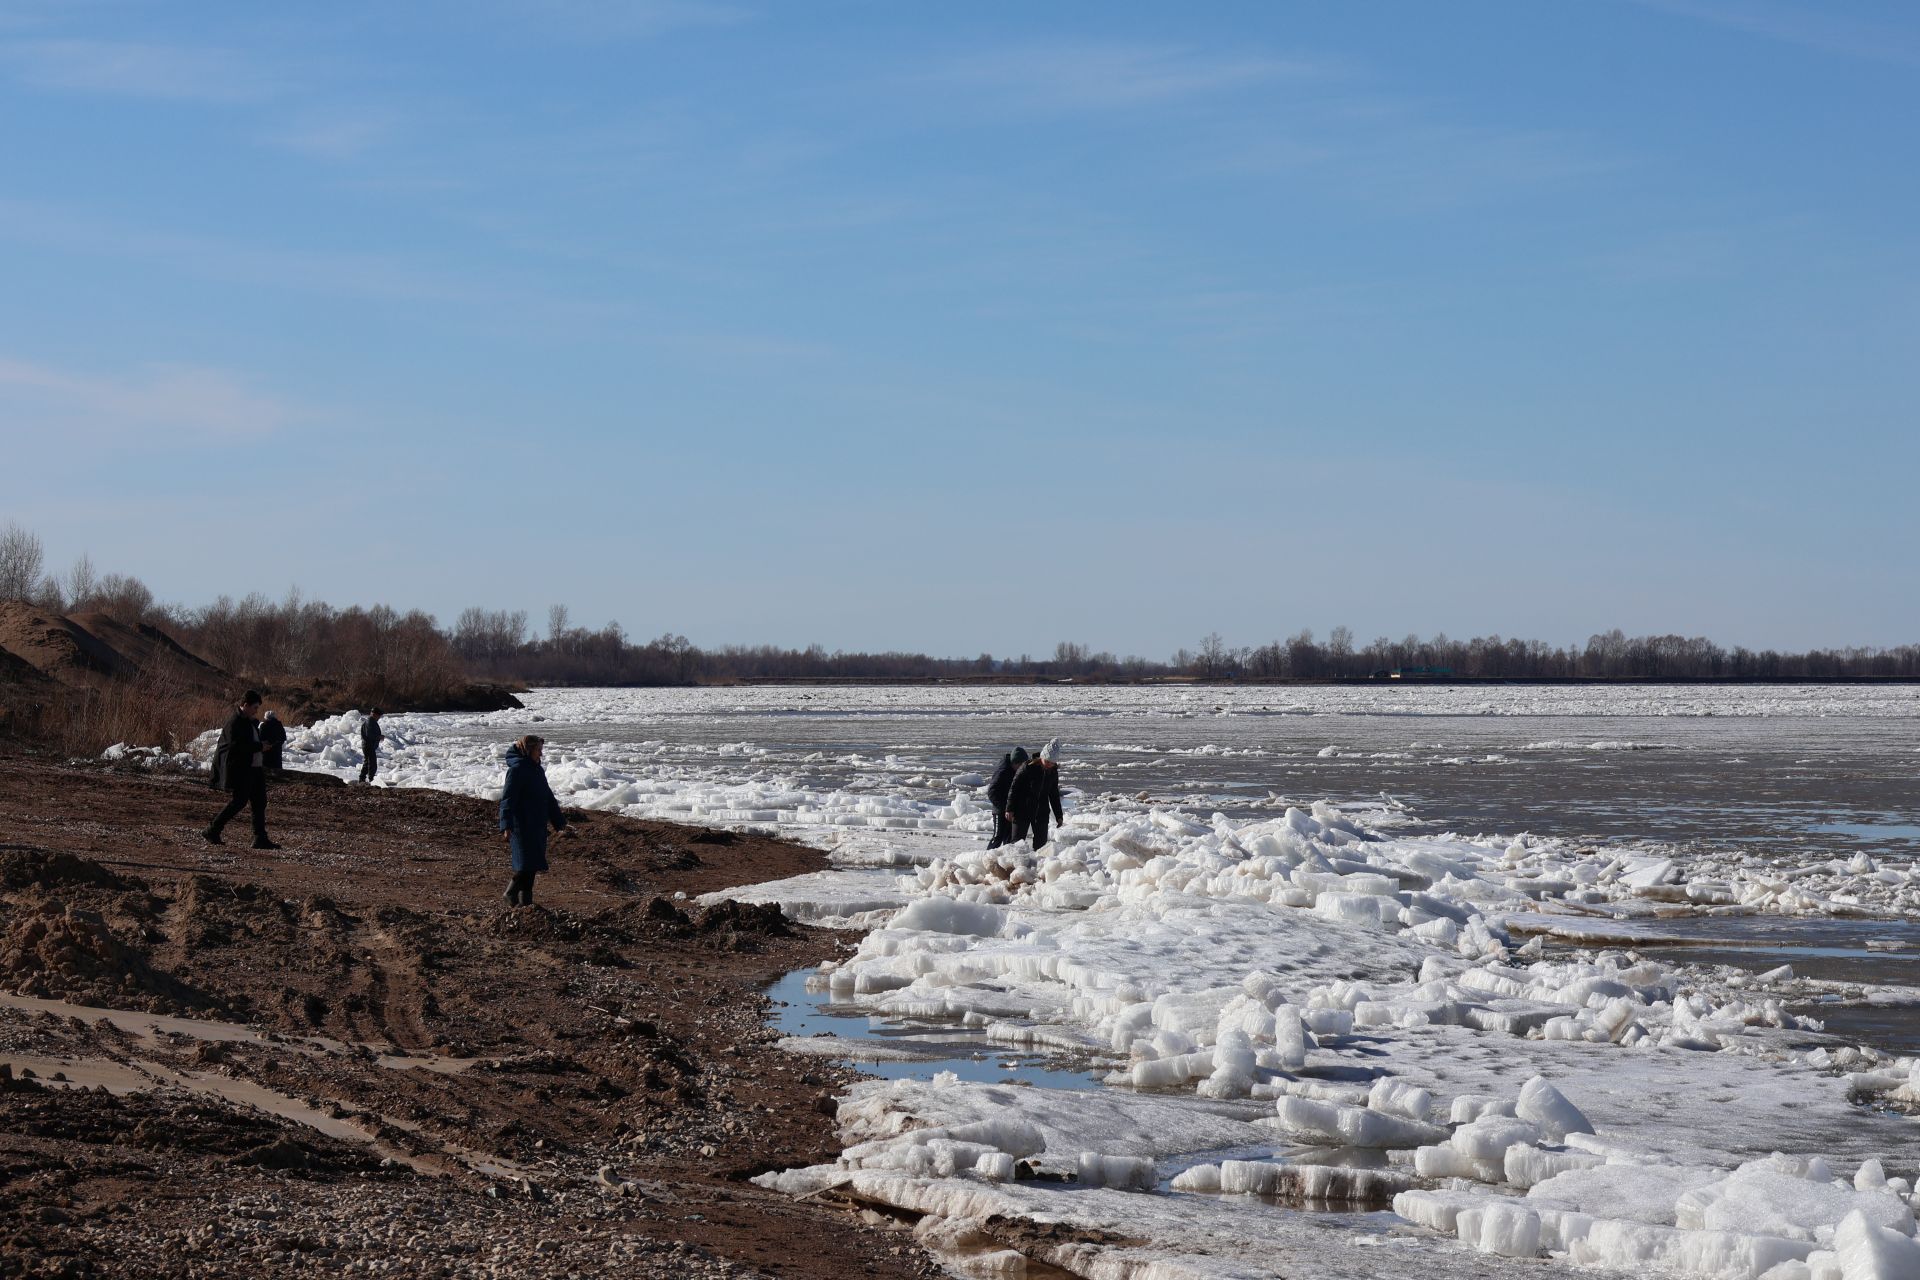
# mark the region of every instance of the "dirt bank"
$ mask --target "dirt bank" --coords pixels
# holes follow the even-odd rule
[[[783,842],[586,814],[574,839],[556,842],[538,908],[504,907],[505,852],[484,802],[434,792],[288,785],[272,795],[277,853],[206,844],[198,837],[218,798],[196,779],[8,756],[0,760],[0,1154],[0,1275],[253,1277],[267,1274],[789,1276],[940,1275],[910,1240],[818,1205],[772,1197],[744,1182],[754,1171],[824,1159],[832,1149],[831,1099],[848,1073],[773,1049],[758,991],[778,974],[833,954],[844,938],[791,925],[769,908],[692,908],[695,894],[821,867],[821,854]]]

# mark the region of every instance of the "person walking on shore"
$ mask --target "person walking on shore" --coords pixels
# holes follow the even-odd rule
[[[1012,841],[1012,825],[1008,815],[1010,792],[1014,778],[1020,767],[1028,761],[1029,755],[1024,747],[1016,747],[1012,752],[1003,756],[988,785],[987,796],[993,810],[995,828],[987,849],[994,849]]]
[[[546,856],[549,822],[557,833],[567,831],[566,819],[550,788],[543,767],[544,738],[528,734],[515,742],[506,753],[507,772],[499,807],[499,827],[509,842],[513,875],[503,896],[510,905],[532,905],[535,876],[549,869]]]
[[[283,750],[288,735],[276,712],[268,710],[259,726],[259,732],[265,769],[271,777],[279,775],[283,769]]]
[[[1022,765],[1012,781],[1005,816],[1012,825],[1012,841],[1031,839],[1032,848],[1037,851],[1049,842],[1049,812],[1056,823],[1064,822],[1057,763],[1060,740],[1056,738],[1048,742],[1037,758]]]
[[[383,713],[380,707],[374,707],[367,715],[361,727],[361,738],[363,759],[359,776],[362,783],[370,784],[376,775],[378,766],[378,748],[384,737],[380,724]]]
[[[257,727],[261,712],[261,694],[249,689],[222,732],[213,756],[211,785],[230,794],[231,800],[202,834],[209,843],[220,844],[223,827],[244,808],[250,806],[255,849],[277,849],[281,847],[270,839],[265,823],[266,789],[264,758]]]

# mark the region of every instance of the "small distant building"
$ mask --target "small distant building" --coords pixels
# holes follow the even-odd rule
[[[1436,666],[1423,665],[1394,668],[1389,675],[1394,679],[1418,679],[1451,678],[1453,673],[1451,668]]]

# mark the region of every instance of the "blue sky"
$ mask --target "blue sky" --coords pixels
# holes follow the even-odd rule
[[[571,606],[577,621],[726,642],[1041,654],[1063,638],[1158,657],[1215,629],[1237,644],[1346,623],[1361,637],[1442,630],[1576,641],[1611,626],[1786,646],[1920,640],[1914,477],[1920,474],[1920,9],[1910,4],[1716,0],[1156,4],[506,0],[297,6],[0,1],[0,514],[37,528],[61,564],[82,551],[185,602],[256,590],[429,608]]]

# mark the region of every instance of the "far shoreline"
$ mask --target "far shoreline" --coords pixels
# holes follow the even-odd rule
[[[748,677],[682,684],[583,682],[541,682],[528,688],[685,688],[796,687],[917,687],[947,685],[977,687],[1074,686],[1163,688],[1310,687],[1376,688],[1537,686],[1542,687],[1673,687],[1920,686],[1920,676],[1752,677],[1502,677],[1480,676],[1434,677],[1264,677],[1231,678],[1171,677],[1133,679],[1023,675],[842,677]]]

